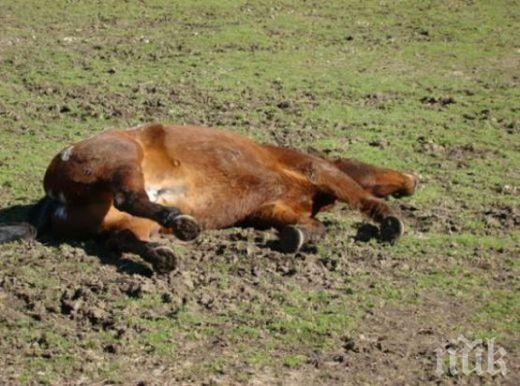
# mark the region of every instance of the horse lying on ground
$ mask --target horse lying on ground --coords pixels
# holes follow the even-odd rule
[[[414,174],[375,167],[352,159],[331,160],[285,148],[258,144],[240,135],[215,129],[191,126],[172,126],[149,124],[125,130],[110,130],[66,148],[53,159],[44,176],[45,197],[32,210],[30,221],[40,229],[46,227],[54,235],[68,237],[100,236],[109,248],[122,252],[136,253],[151,264],[157,272],[167,272],[175,268],[176,260],[172,250],[148,241],[158,232],[171,233],[181,240],[192,240],[204,229],[217,229],[243,224],[261,228],[274,227],[279,230],[279,246],[282,251],[290,253],[298,251],[305,243],[316,240],[326,229],[316,216],[319,212],[328,209],[338,200],[358,209],[380,225],[380,238],[393,242],[403,233],[403,224],[380,198],[390,195],[399,196],[414,194],[419,180]]]

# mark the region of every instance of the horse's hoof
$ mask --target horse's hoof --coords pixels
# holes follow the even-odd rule
[[[146,259],[151,263],[155,272],[159,274],[166,274],[176,269],[177,265],[177,260],[173,252],[170,248],[163,246],[155,247],[149,249],[147,253]]]
[[[302,230],[297,227],[293,225],[285,226],[280,232],[279,237],[279,248],[281,252],[286,253],[294,253],[298,252],[303,245],[305,241],[305,236]]]
[[[411,196],[415,194],[417,190],[419,185],[420,179],[419,175],[413,172],[404,172],[401,174],[407,178],[405,185],[406,186],[401,189],[393,193],[392,196],[396,198],[399,198],[407,196]]]
[[[31,240],[36,238],[37,234],[36,228],[30,224],[26,223],[13,223],[11,224],[0,224],[0,243],[3,243],[18,240]]]
[[[398,239],[404,232],[404,225],[397,217],[393,216],[387,216],[382,222],[380,226],[380,237],[382,241],[388,242],[392,242]]]
[[[201,228],[195,218],[191,216],[187,215],[179,215],[173,219],[171,226],[173,229],[173,234],[179,239],[183,241],[190,241],[195,239],[201,232]]]
[[[411,180],[411,184],[410,188],[408,192],[409,194],[407,195],[411,195],[415,194],[418,188],[420,180],[420,178],[419,174],[412,172],[405,172],[407,173],[402,173],[406,176]]]
[[[378,227],[374,225],[370,224],[364,224],[357,229],[357,233],[354,238],[357,241],[363,242],[367,242],[371,240],[372,239],[377,239],[379,236],[380,231]]]

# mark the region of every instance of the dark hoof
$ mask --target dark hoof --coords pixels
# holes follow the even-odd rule
[[[305,236],[302,230],[295,226],[291,225],[285,227],[280,231],[279,238],[279,250],[284,253],[294,253],[298,252],[303,245],[305,241]]]
[[[398,239],[404,232],[404,226],[402,222],[396,217],[392,216],[387,216],[382,222],[380,226],[380,237],[382,241],[388,242],[392,242]]]
[[[363,242],[367,242],[371,240],[371,239],[375,239],[379,238],[379,229],[377,226],[370,224],[363,224],[358,228],[357,233],[354,238],[357,241]]]
[[[147,253],[146,260],[152,264],[154,271],[160,274],[165,274],[170,272],[177,268],[177,260],[173,252],[170,248],[162,246],[158,247],[150,248]]]
[[[14,224],[0,224],[0,243],[3,243],[18,240],[28,240],[35,239],[37,235],[36,228],[31,225],[27,223],[16,223]]]
[[[173,219],[171,226],[173,229],[173,234],[179,239],[183,241],[190,241],[195,239],[201,233],[201,229],[198,223],[194,217],[187,215],[179,215]]]

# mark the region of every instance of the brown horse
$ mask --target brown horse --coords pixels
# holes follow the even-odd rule
[[[380,198],[390,195],[398,196],[414,194],[419,179],[412,173],[404,173],[372,166],[350,159],[331,160],[289,149],[259,144],[237,134],[204,127],[149,124],[125,130],[110,130],[70,146],[59,153],[50,164],[44,178],[45,199],[40,202],[39,217],[45,216],[53,234],[66,237],[103,236],[108,246],[122,252],[138,253],[159,272],[167,272],[175,267],[175,258],[171,250],[149,242],[151,236],[160,232],[172,233],[181,240],[194,240],[202,229],[216,229],[246,223],[256,227],[274,227],[279,230],[280,248],[286,252],[297,252],[305,242],[317,239],[324,231],[324,226],[315,216],[338,200],[358,209],[379,224],[381,239],[395,241],[403,232],[403,225]]]

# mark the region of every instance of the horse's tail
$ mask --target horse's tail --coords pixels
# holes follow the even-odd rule
[[[3,243],[12,241],[25,239],[27,240],[34,239],[39,235],[48,229],[50,222],[50,216],[57,204],[57,202],[46,196],[37,202],[29,211],[25,222],[0,224],[0,243]]]

